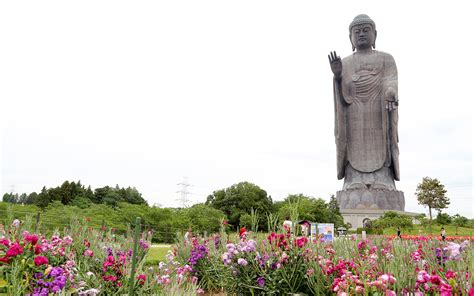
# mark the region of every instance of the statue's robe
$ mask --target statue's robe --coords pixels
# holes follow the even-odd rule
[[[392,56],[386,53],[374,50],[369,53],[355,53],[342,60],[342,77],[340,81],[334,80],[335,126],[335,134],[337,150],[337,169],[338,179],[344,178],[346,166],[350,164],[355,170],[365,173],[370,173],[378,170],[385,166],[391,168],[395,180],[399,180],[398,122],[398,111],[394,110],[389,113],[386,109],[385,92],[391,86],[398,94],[398,82],[396,65]]]

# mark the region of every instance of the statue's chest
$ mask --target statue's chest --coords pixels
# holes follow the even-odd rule
[[[359,57],[355,57],[353,61],[353,73],[350,74],[356,74],[362,72],[376,72],[378,73],[383,67],[383,63],[378,56],[374,54],[374,55],[363,56]]]

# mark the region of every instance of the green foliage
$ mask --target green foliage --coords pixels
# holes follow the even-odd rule
[[[452,222],[455,226],[460,227],[464,227],[468,225],[469,219],[463,216],[458,215],[460,214],[455,214],[457,215],[452,216]]]
[[[240,224],[240,217],[244,214],[250,214],[252,207],[261,214],[270,213],[272,208],[272,201],[271,197],[267,195],[267,192],[256,185],[248,182],[240,182],[242,183],[235,184],[225,189],[214,191],[213,194],[207,197],[206,205],[209,205],[214,208],[222,211],[228,218],[229,224],[231,224],[234,229]],[[266,228],[264,221],[260,221],[259,228],[264,229]]]
[[[464,227],[468,225],[469,219],[463,216],[460,216],[459,214],[455,214],[457,215],[452,216],[452,222],[456,227],[456,236],[458,233],[458,228],[460,227]]]
[[[55,201],[59,201],[64,205],[73,205],[83,209],[88,207],[93,203],[104,203],[113,207],[117,207],[119,202],[125,202],[133,204],[148,204],[139,191],[135,188],[130,187],[126,188],[120,188],[117,184],[115,188],[107,186],[101,188],[97,188],[94,193],[88,185],[87,189],[80,181],[76,182],[65,181],[62,185],[54,188],[47,188],[44,186],[39,194],[35,192],[28,194],[24,193],[20,195],[11,193],[5,193],[3,196],[3,201],[6,202],[21,204],[35,204],[41,208],[45,208],[51,203]]]
[[[220,228],[221,222],[224,216],[223,212],[201,203],[202,204],[196,204],[189,208],[181,210],[183,216],[179,218],[182,220],[180,224],[182,225],[187,222],[187,226],[191,226],[194,230],[203,233],[205,230],[209,233],[213,233],[218,232]]]
[[[452,218],[446,213],[439,212],[436,218],[436,222],[441,225],[446,225],[451,224],[452,220]]]
[[[289,195],[284,201],[277,204],[278,212],[279,217],[285,218],[286,217],[291,217],[290,202],[294,205],[298,199],[297,205],[298,217],[297,219],[302,220],[307,220],[312,222],[321,223],[334,223],[336,228],[344,225],[343,218],[338,211],[331,210],[328,203],[326,203],[323,199],[319,198],[313,198],[306,196],[302,194],[298,194],[294,195]]]
[[[340,209],[337,201],[334,195],[331,195],[330,200],[328,206],[330,211],[334,213],[335,214],[340,215]]]
[[[449,199],[446,195],[447,191],[445,190],[444,185],[440,183],[440,181],[436,179],[432,179],[428,177],[424,177],[421,183],[417,187],[415,194],[420,205],[427,206],[429,210],[430,222],[432,221],[432,209],[440,210],[448,207],[450,203]]]
[[[276,232],[278,229],[278,225],[279,219],[278,214],[274,215],[273,213],[269,213],[266,215],[267,221],[267,228],[268,232]]]
[[[405,215],[399,214],[395,212],[391,211],[386,211],[384,215],[377,219],[371,222],[374,229],[382,229],[391,227],[400,228],[413,228],[413,226],[412,217]]]
[[[224,214],[220,211],[204,204],[198,204],[186,209],[181,209],[150,207],[143,205],[137,205],[124,202],[120,202],[114,208],[105,204],[93,204],[88,207],[81,208],[76,205],[63,205],[61,201],[57,200],[48,204],[46,208],[42,209],[33,205],[22,205],[0,202],[0,223],[5,225],[14,219],[18,219],[24,222],[29,219],[32,224],[36,224],[36,214],[40,212],[40,220],[39,229],[40,231],[49,233],[57,229],[61,230],[70,224],[71,220],[76,218],[88,220],[91,227],[100,228],[104,226],[108,229],[114,229],[115,233],[123,234],[127,232],[128,226],[134,223],[136,216],[142,219],[144,231],[152,230],[154,242],[174,242],[177,232],[182,232],[186,229],[191,226],[196,234],[205,232],[212,233],[219,231]],[[8,206],[12,209],[8,212]]]
[[[245,226],[247,229],[251,229],[252,223],[252,218],[250,214],[242,214],[240,218],[240,227],[241,227]]]
[[[258,231],[258,227],[260,220],[260,219],[259,215],[258,210],[254,210],[253,206],[251,209],[250,217],[251,215],[251,230],[256,233]]]

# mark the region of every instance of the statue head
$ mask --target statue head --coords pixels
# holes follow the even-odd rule
[[[359,14],[361,15],[356,16],[349,26],[350,36],[349,36],[351,41],[353,52],[357,48],[358,50],[362,49],[375,48],[375,42],[377,34],[375,23],[370,17],[364,14]]]

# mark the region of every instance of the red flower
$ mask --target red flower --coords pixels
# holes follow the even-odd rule
[[[246,236],[247,232],[247,230],[245,226],[241,228],[239,232],[241,238],[245,236]]]
[[[0,262],[7,263],[8,265],[9,259],[9,258],[5,256],[5,257],[0,258]]]
[[[23,253],[23,248],[20,244],[16,243],[12,245],[11,245],[9,250],[6,253],[6,257],[13,257]]]
[[[145,274],[141,274],[137,276],[138,282],[139,284],[143,285],[145,283],[146,279],[146,275]]]
[[[42,249],[40,245],[35,245],[34,249],[34,253],[37,255],[41,253]]]
[[[36,234],[30,235],[29,233],[25,233],[24,236],[24,240],[31,243],[32,245],[36,245],[36,244],[38,240],[38,236]]]
[[[47,257],[41,256],[37,256],[36,258],[35,256],[34,262],[36,266],[47,265],[49,262]]]
[[[9,246],[10,242],[8,239],[4,238],[3,238],[1,239],[0,240],[0,244],[1,244],[7,247]]]

